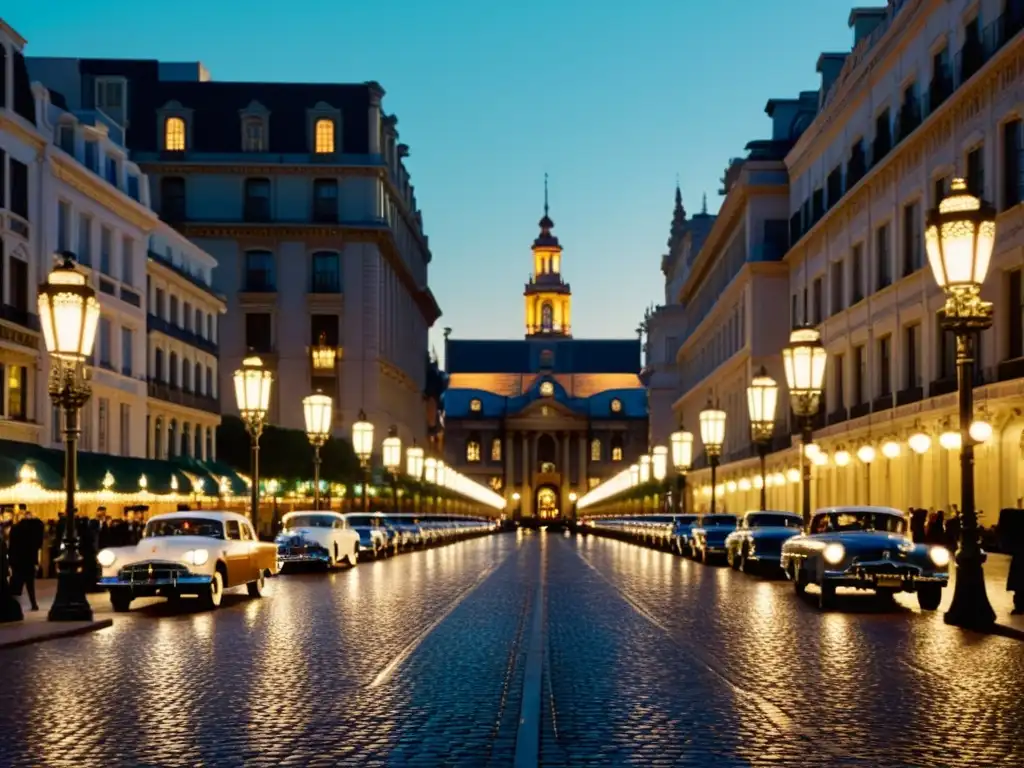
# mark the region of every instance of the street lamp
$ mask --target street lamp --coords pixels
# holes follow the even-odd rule
[[[84,274],[76,270],[72,253],[66,251],[61,254],[63,262],[52,270],[38,292],[38,311],[46,347],[50,357],[49,393],[54,403],[63,413],[65,451],[65,510],[64,549],[56,562],[58,573],[57,591],[48,616],[50,621],[92,621],[92,611],[85,594],[85,586],[81,574],[83,562],[78,550],[75,514],[75,491],[77,483],[77,445],[79,433],[79,412],[91,395],[91,388],[85,376],[85,362],[92,352],[100,315],[100,305]]]
[[[945,305],[940,314],[943,328],[955,335],[958,381],[961,487],[961,529],[953,600],[945,616],[946,623],[963,627],[985,629],[994,623],[995,615],[987,597],[982,566],[986,558],[980,546],[974,495],[974,439],[970,433],[973,411],[973,387],[975,335],[992,326],[992,303],[981,299],[981,291],[990,263],[996,236],[995,209],[969,192],[963,178],[952,180],[949,194],[928,215],[925,233],[925,244],[934,278],[946,295]]]
[[[760,461],[760,470],[762,481],[760,492],[760,507],[763,512],[766,508],[767,495],[764,480],[766,472],[766,457],[771,444],[778,399],[778,386],[775,380],[769,376],[766,369],[762,366],[747,388],[747,398],[752,440],[755,444]]]
[[[630,477],[630,483],[632,487],[638,486],[640,482],[640,468],[639,464],[634,464],[629,467]]]
[[[320,503],[320,470],[321,462],[320,449],[330,437],[332,428],[332,417],[333,403],[332,398],[319,391],[303,398],[303,410],[307,436],[314,450],[314,509],[318,511]]]
[[[362,497],[364,513],[369,513],[369,487],[371,479],[370,473],[371,459],[373,447],[374,425],[368,421],[365,412],[361,409],[358,414],[357,420],[352,427],[352,443],[355,454],[359,460],[363,475],[363,490]]]
[[[672,454],[672,462],[676,472],[676,510],[681,513],[685,513],[685,501],[684,496],[686,475],[692,465],[693,437],[692,433],[680,429],[672,433],[670,439]]]
[[[407,469],[407,473],[417,484],[422,480],[424,469],[424,450],[420,447],[416,445],[414,440],[414,444],[406,449]],[[416,507],[414,511],[419,514],[420,494],[416,493]]]
[[[388,436],[382,442],[382,461],[391,478],[392,494],[392,513],[399,513],[398,502],[398,491],[397,482],[402,460],[402,447],[401,440],[397,434],[397,427],[391,425]]]
[[[242,360],[242,367],[233,374],[237,406],[251,441],[251,486],[250,490],[251,516],[254,528],[259,532],[259,440],[266,423],[273,378],[272,372],[264,368],[262,361],[258,356],[251,356]]]
[[[638,479],[640,484],[645,484],[651,481],[651,456],[646,454],[639,457],[639,470]]]
[[[822,345],[819,330],[808,326],[792,330],[790,337],[790,345],[782,350],[783,360],[792,409],[801,422],[802,441],[805,446],[813,441],[813,418],[819,410],[827,355]],[[801,457],[803,484],[803,517],[805,525],[809,523],[811,510],[811,463],[804,450]]]
[[[716,507],[717,487],[716,480],[717,468],[723,447],[725,436],[726,413],[709,399],[707,405],[699,414],[700,433],[711,470],[711,490],[710,513],[714,515]]]

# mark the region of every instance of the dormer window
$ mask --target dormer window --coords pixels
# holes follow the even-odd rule
[[[622,409],[622,402],[617,398],[613,398],[610,403],[610,409],[612,413],[620,413]]]
[[[545,381],[541,383],[539,390],[541,396],[546,397],[550,397],[554,395],[554,390],[553,383],[549,381]]]
[[[174,151],[178,152],[185,151],[186,147],[186,125],[184,119],[180,117],[169,117],[165,120],[164,127],[164,149],[167,151]]]
[[[474,413],[480,413],[482,410],[482,403],[480,399],[473,398],[470,402],[470,411]]]
[[[331,154],[335,152],[335,124],[334,120],[326,118],[318,118],[314,125],[314,149],[316,154]]]
[[[258,117],[247,117],[243,123],[243,151],[250,152],[266,152],[265,128],[263,119]]]

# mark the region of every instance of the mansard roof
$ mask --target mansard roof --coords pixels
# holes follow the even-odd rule
[[[508,397],[481,389],[465,388],[448,389],[443,396],[445,419],[502,419],[522,413],[537,401],[551,401],[588,420],[625,420],[645,419],[648,415],[646,390],[641,388],[619,388],[602,391],[587,397],[572,397],[553,376],[546,374],[537,377],[526,392],[520,395]],[[552,395],[546,396],[541,394],[541,387],[546,382],[552,383]],[[618,400],[622,407],[616,411],[611,410],[613,400]],[[480,410],[474,411],[472,407],[473,400],[480,400]]]
[[[525,374],[535,373],[544,368],[559,374],[638,373],[641,367],[641,342],[637,339],[617,339],[599,340],[544,338],[540,339],[506,340],[447,340],[446,345],[446,369],[448,373],[502,373]]]

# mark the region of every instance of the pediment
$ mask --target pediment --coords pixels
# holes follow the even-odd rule
[[[515,418],[549,418],[553,417],[586,418],[585,415],[577,413],[564,404],[552,398],[540,398],[530,403],[512,417]]]
[[[253,99],[244,109],[239,110],[240,116],[244,117],[248,116],[259,117],[267,117],[270,113],[266,107],[257,100]]]

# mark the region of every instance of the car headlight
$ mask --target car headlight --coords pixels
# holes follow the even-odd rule
[[[952,558],[950,552],[947,548],[940,546],[934,546],[930,548],[929,553],[931,559],[936,566],[943,567],[947,566]]]
[[[845,558],[845,548],[840,543],[831,543],[824,548],[823,553],[823,557],[828,564],[835,565],[839,564]]]
[[[100,566],[106,568],[112,566],[116,560],[116,554],[112,551],[108,549],[104,549],[99,552],[97,556],[97,560]]]
[[[204,565],[209,560],[209,552],[205,549],[197,549],[195,550],[190,550],[185,552],[184,557],[185,561],[191,565],[200,566]]]

